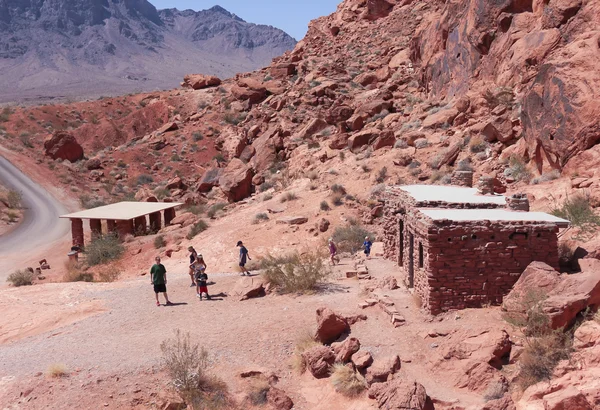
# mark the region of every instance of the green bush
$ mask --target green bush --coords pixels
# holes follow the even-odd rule
[[[318,283],[322,282],[331,272],[330,268],[326,264],[322,255],[316,252],[311,252],[303,253],[295,252],[288,255],[279,257],[268,256],[262,260],[261,265],[264,277],[275,286],[280,293],[305,292],[314,290]]]
[[[6,282],[9,282],[15,287],[25,286],[32,285],[35,277],[35,273],[29,270],[17,270],[9,275]]]
[[[200,220],[192,226],[186,237],[189,240],[193,239],[196,236],[200,233],[206,230],[208,227],[207,223],[203,220]]]
[[[7,203],[9,208],[13,209],[17,209],[21,207],[22,199],[22,193],[18,191],[14,190],[10,190],[7,195],[7,199],[6,197]]]
[[[600,218],[595,213],[590,203],[589,196],[579,193],[570,198],[568,197],[561,206],[556,208],[551,211],[552,214],[558,217],[569,220],[573,225],[582,228],[586,228],[600,225]]]
[[[207,216],[210,218],[214,218],[217,213],[218,212],[224,209],[227,204],[225,203],[217,203],[210,206],[210,207],[207,212]]]
[[[89,265],[93,266],[102,264],[119,259],[123,254],[125,250],[124,246],[116,235],[106,235],[93,240],[90,244],[85,247],[86,260]]]
[[[320,204],[320,209],[323,211],[329,211],[331,208],[327,201],[322,201]]]
[[[165,247],[167,243],[166,242],[163,235],[159,235],[155,238],[154,242],[154,246],[157,250],[158,249]]]
[[[518,181],[530,182],[532,175],[525,163],[522,159],[516,156],[512,156],[509,160],[509,167],[504,170],[505,176],[511,177]]]
[[[269,219],[269,215],[268,217],[267,213],[259,213],[257,214],[256,214],[253,220],[253,224],[257,224],[261,222],[268,221]]]
[[[366,229],[356,221],[351,221],[349,225],[336,228],[332,237],[337,246],[338,251],[345,252],[349,252],[353,254],[359,251],[362,247],[362,245],[366,236],[373,237],[373,234]]]
[[[154,180],[152,176],[146,174],[142,174],[138,176],[137,181],[137,185],[145,185],[154,182]]]
[[[298,198],[298,196],[293,192],[288,192],[281,196],[280,201],[281,202],[283,203],[289,201],[297,200]]]

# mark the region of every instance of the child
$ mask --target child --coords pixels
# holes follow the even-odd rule
[[[250,273],[245,266],[247,262],[247,260],[251,260],[247,248],[244,246],[242,241],[238,241],[236,246],[240,247],[239,260],[239,265],[241,270],[241,274],[242,276],[246,275],[250,276]]]
[[[150,271],[151,283],[153,285],[156,298],[156,306],[160,306],[158,294],[163,293],[165,298],[166,304],[164,305],[168,306],[172,305],[168,298],[166,287],[167,280],[166,275],[166,269],[162,263],[161,265],[161,259],[157,256],[155,259],[155,263],[152,267]]]
[[[198,260],[194,265],[196,283],[197,287],[196,286],[197,292],[197,297],[202,301],[202,293],[205,293],[208,300],[212,299],[211,298],[208,292],[207,285],[208,276],[205,272],[206,266],[202,264]]]
[[[368,260],[370,257],[370,255],[372,244],[368,236],[364,238],[366,239],[365,240],[363,244],[364,250],[364,252]]]

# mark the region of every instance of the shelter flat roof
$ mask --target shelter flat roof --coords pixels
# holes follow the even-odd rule
[[[476,188],[461,187],[455,186],[431,185],[409,185],[397,187],[409,194],[412,198],[418,202],[431,201],[451,203],[486,204],[492,204],[502,206],[507,204],[504,195],[483,195],[479,194]]]
[[[434,209],[420,208],[419,211],[430,218],[435,221],[444,220],[449,220],[459,222],[481,221],[504,222],[521,222],[544,223],[552,223],[564,227],[569,226],[569,221],[543,212],[524,212],[512,211],[504,209]]]
[[[65,215],[60,216],[60,218],[98,219],[107,220],[130,220],[153,213],[183,205],[182,203],[147,202],[121,202],[91,209]]]

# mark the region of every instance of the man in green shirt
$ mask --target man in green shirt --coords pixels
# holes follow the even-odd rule
[[[160,306],[158,294],[163,292],[166,302],[166,306],[172,305],[168,298],[166,287],[167,280],[166,275],[166,269],[162,263],[161,265],[161,259],[157,256],[155,259],[155,263],[150,270],[151,282],[153,286],[156,297],[156,305]]]

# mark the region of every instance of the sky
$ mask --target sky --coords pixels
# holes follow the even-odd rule
[[[298,40],[302,39],[306,33],[309,21],[316,18],[333,13],[342,0],[148,0],[159,9],[169,8],[201,10],[210,8],[214,5],[218,5],[237,15],[248,22],[253,23],[270,25],[282,29]]]

